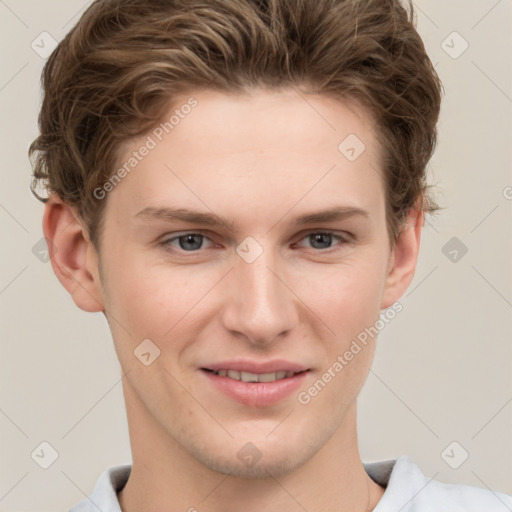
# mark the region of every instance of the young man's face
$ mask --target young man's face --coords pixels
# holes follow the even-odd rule
[[[131,433],[153,432],[164,450],[183,451],[213,470],[247,476],[276,475],[299,467],[336,436],[352,437],[355,426],[355,401],[369,371],[377,339],[372,339],[340,369],[336,364],[363,330],[375,325],[381,310],[397,301],[413,277],[419,229],[407,230],[393,253],[387,233],[383,181],[375,130],[362,110],[322,96],[301,96],[292,89],[280,92],[255,92],[248,96],[225,95],[211,91],[194,93],[197,105],[167,134],[160,129],[129,143],[118,162],[120,168],[137,151],[141,160],[106,197],[105,224],[100,255],[102,287],[97,295],[104,306],[122,368],[127,373],[124,384]],[[168,209],[223,219],[225,224],[203,223],[151,213]],[[296,222],[302,216],[337,209],[346,212],[337,219]],[[238,381],[242,370],[262,375],[260,383]],[[330,369],[331,380],[313,391],[307,391]],[[173,107],[166,119],[191,96],[185,94]],[[233,370],[232,377],[214,374],[211,370]],[[283,373],[303,371],[295,376],[273,381]],[[143,158],[139,149],[145,144],[151,148]],[[97,285],[99,274],[90,267]],[[262,456],[254,465],[249,458]]]

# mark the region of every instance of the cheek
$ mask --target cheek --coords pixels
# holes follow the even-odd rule
[[[373,259],[373,264],[364,264],[360,261],[355,265],[340,267],[326,279],[317,281],[322,287],[310,288],[309,299],[311,307],[335,335],[327,334],[324,339],[323,348],[323,362],[315,377],[315,381],[303,390],[302,399],[309,400],[320,411],[332,411],[340,422],[344,413],[359,393],[367,377],[375,352],[375,336],[370,336],[371,328],[379,318],[384,272]]]
[[[360,259],[340,265],[335,265],[311,272],[301,282],[302,293],[297,290],[297,294],[303,301],[326,325],[329,329],[335,333],[339,343],[344,343],[375,322],[380,312],[381,297],[385,276],[384,271],[376,260]]]
[[[180,328],[194,317],[194,307],[199,306],[222,276],[222,272],[198,265],[189,267],[150,263],[145,257],[134,257],[126,260],[120,265],[110,265],[108,281],[110,291],[110,300],[107,307],[110,312],[134,338],[148,338],[162,341],[164,337],[172,335],[172,329],[179,324]]]

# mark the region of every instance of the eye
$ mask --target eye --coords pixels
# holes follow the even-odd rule
[[[333,247],[332,244],[334,239],[337,239],[341,242],[336,245],[342,245],[346,244],[350,241],[348,236],[344,236],[338,235],[333,232],[311,232],[302,239],[310,242],[313,249],[317,249],[319,251],[324,251]],[[330,250],[325,252],[331,252]]]
[[[203,240],[209,240],[206,236],[200,233],[186,233],[164,240],[160,243],[165,247],[172,246],[172,247],[186,252],[190,252],[197,251],[203,248]]]
[[[184,252],[193,253],[205,249],[204,242],[206,240],[213,244],[213,243],[208,237],[201,233],[193,232],[186,232],[163,240],[160,245],[167,249],[179,252]],[[315,249],[316,252],[331,252],[337,249],[333,244],[335,240],[338,240],[337,246],[341,246],[350,243],[351,239],[349,235],[344,236],[328,231],[307,233],[301,240],[311,243],[310,248]],[[304,246],[303,243],[299,243],[295,246]]]

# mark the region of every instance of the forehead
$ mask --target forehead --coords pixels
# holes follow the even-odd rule
[[[317,94],[307,94],[295,88],[275,89],[250,89],[243,93],[225,93],[211,90],[199,91],[177,97],[160,124],[150,134],[157,138],[175,138],[174,151],[179,155],[181,142],[193,135],[193,142],[198,151],[217,151],[220,155],[227,150],[241,153],[250,151],[267,154],[271,152],[285,154],[289,146],[298,151],[298,144],[304,145],[304,151],[315,148],[326,151],[325,158],[337,159],[340,155],[339,144],[350,134],[357,135],[366,146],[374,146],[373,121],[368,110],[354,101],[348,102]],[[188,105],[194,102],[195,106],[191,109]],[[169,127],[169,120],[173,126]]]
[[[377,197],[381,192],[380,152],[371,116],[360,104],[343,102],[326,96],[307,94],[291,88],[278,90],[252,90],[240,95],[209,90],[192,92],[175,97],[172,105],[162,117],[162,122],[143,135],[126,142],[121,149],[117,168],[128,170],[122,180],[109,195],[109,200],[125,210],[135,213],[148,206],[169,206],[176,201],[189,202],[204,209],[208,200],[217,206],[238,205],[259,203],[278,210],[286,204],[299,203],[320,203],[330,195],[340,198],[345,194],[364,202],[378,201]],[[272,197],[276,204],[270,205]]]

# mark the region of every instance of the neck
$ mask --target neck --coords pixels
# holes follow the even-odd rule
[[[138,399],[128,383],[124,387],[133,461],[131,474],[125,487],[117,496],[123,512],[133,512],[144,510],[155,512],[171,512],[178,511],[199,512],[206,510],[213,512],[234,512],[242,509],[246,512],[282,512],[300,510],[311,512],[366,512],[374,509],[385,490],[369,478],[360,459],[356,428],[356,403],[352,404],[339,428],[319,451],[303,465],[288,473],[253,479],[222,474],[211,470],[185,451],[181,445],[165,431]]]

